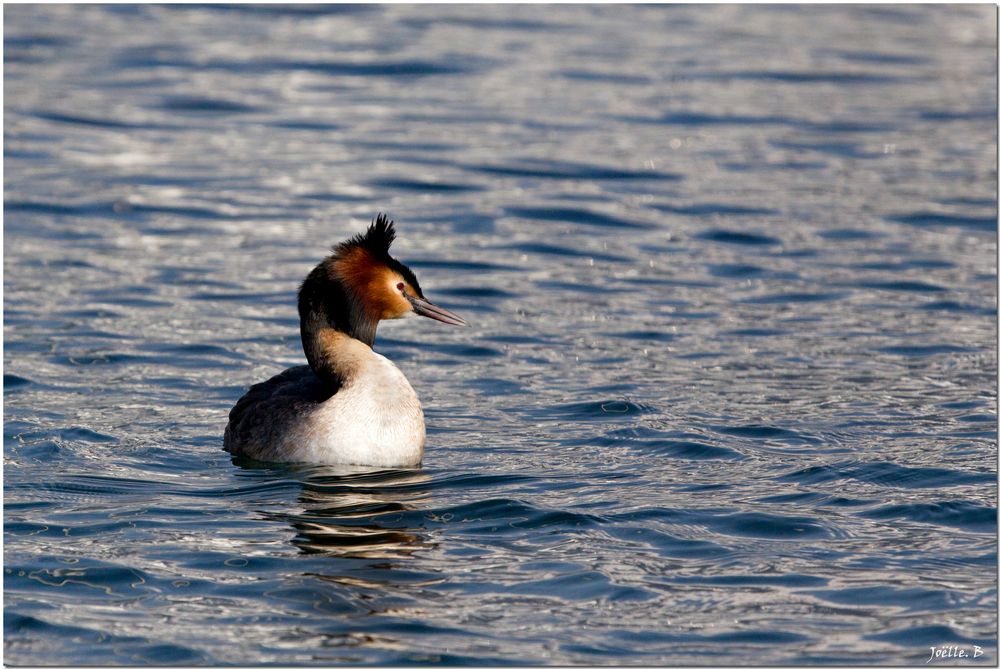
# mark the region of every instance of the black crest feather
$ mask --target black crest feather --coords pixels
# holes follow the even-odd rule
[[[396,236],[394,222],[381,212],[373,221],[365,233],[360,233],[334,247],[336,252],[341,252],[354,247],[363,247],[377,257],[384,258],[389,258],[389,249]]]

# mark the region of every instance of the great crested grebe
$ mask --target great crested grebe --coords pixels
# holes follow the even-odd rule
[[[223,442],[226,452],[268,462],[300,462],[387,467],[411,467],[420,464],[426,439],[423,414],[417,395],[401,371],[390,360],[371,350],[379,321],[419,314],[451,325],[467,325],[462,318],[427,301],[412,271],[388,254],[395,235],[394,223],[380,214],[365,232],[335,246],[332,253],[309,273],[298,293],[301,338],[308,365],[292,367],[266,381],[252,386],[231,410]]]

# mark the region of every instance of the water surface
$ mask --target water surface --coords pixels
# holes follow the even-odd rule
[[[11,664],[402,663],[660,664],[924,663],[932,645],[982,646],[981,664],[996,663],[996,336],[996,11],[994,7],[324,6],[10,6],[5,7],[4,270],[5,658]],[[293,295],[300,281],[332,244],[362,229],[381,210],[397,219],[396,255],[414,268],[428,296],[471,321],[468,330],[414,321],[384,324],[375,347],[402,367],[425,404],[429,441],[422,470],[380,472],[234,463],[220,448],[228,410],[249,385],[302,360]]]

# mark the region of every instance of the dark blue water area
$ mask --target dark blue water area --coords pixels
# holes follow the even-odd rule
[[[934,646],[981,656],[932,661],[989,666],[997,663],[997,389],[996,8],[988,6],[603,6],[209,5],[10,5],[4,10],[4,658],[10,665],[925,665]],[[415,272],[427,297],[469,320],[467,329],[417,319],[381,323],[374,348],[403,370],[423,402],[429,440],[421,468],[378,470],[232,460],[221,448],[228,411],[249,386],[303,360],[294,294],[305,275],[336,243],[358,232],[380,211],[397,220],[394,254]]]

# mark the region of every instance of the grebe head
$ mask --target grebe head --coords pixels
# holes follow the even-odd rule
[[[389,248],[395,238],[394,223],[381,213],[363,234],[359,234],[335,246],[332,254],[325,259],[308,275],[299,292],[299,309],[304,339],[309,328],[332,327],[368,344],[373,345],[378,322],[382,320],[402,318],[416,314],[453,325],[467,325],[462,318],[429,302],[425,297],[413,272],[389,254]]]

